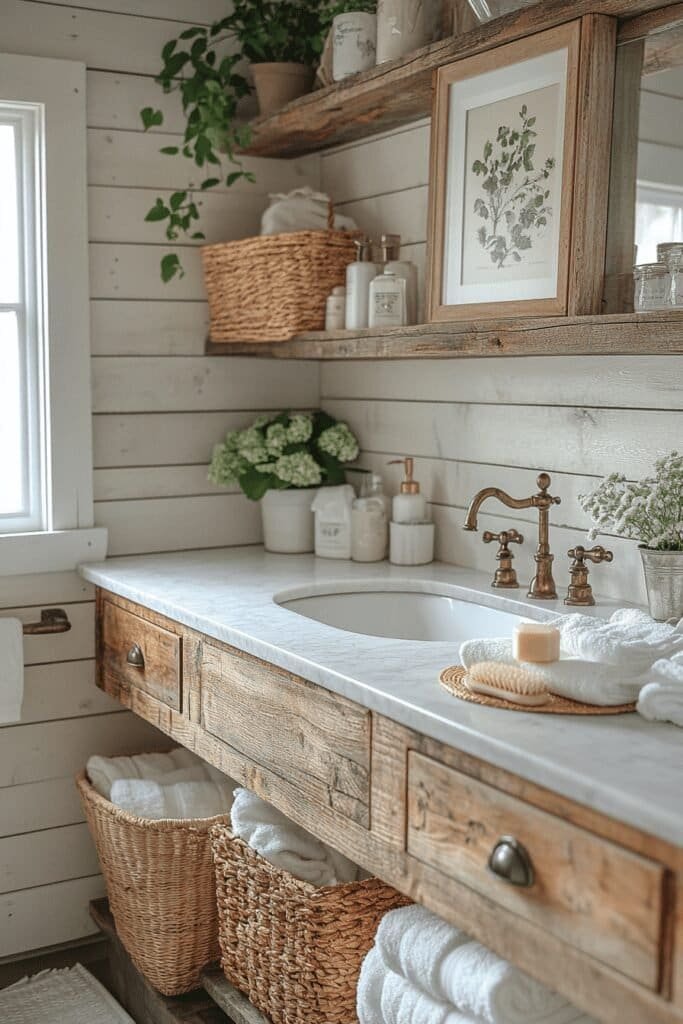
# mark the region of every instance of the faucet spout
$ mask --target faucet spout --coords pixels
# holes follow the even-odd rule
[[[492,496],[507,507],[516,509],[537,508],[539,513],[538,546],[534,557],[537,567],[537,571],[530,585],[528,596],[537,599],[555,599],[557,594],[552,572],[553,557],[549,543],[549,509],[554,504],[560,504],[561,498],[548,494],[551,478],[547,473],[540,473],[537,478],[538,492],[527,498],[518,499],[512,497],[506,492],[496,487],[488,487],[481,490],[475,495],[467,511],[463,529],[469,531],[478,531],[478,514],[482,503]]]

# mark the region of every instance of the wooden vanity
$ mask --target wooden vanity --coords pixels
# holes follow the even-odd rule
[[[563,994],[599,1020],[616,1024],[654,1024],[683,1020],[683,911],[677,909],[677,892],[683,884],[683,850],[399,724],[348,699],[100,588],[97,599],[98,686],[150,723],[260,795],[304,827]],[[489,855],[502,836],[521,842],[530,862],[534,884],[520,888],[488,868]]]

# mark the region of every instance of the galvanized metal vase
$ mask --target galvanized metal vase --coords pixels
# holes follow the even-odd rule
[[[672,619],[678,620],[683,618],[683,551],[672,551],[654,550],[641,545],[639,548],[643,564],[650,614],[657,621]]]

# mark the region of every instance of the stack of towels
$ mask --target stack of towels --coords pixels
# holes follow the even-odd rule
[[[585,1015],[561,996],[536,981],[424,908],[413,905],[387,913],[380,923],[374,945],[363,962],[357,990],[357,1011],[360,1024],[597,1024],[593,1019]]]
[[[549,691],[571,699],[604,706],[637,702],[637,710],[647,719],[673,722],[683,727],[683,619],[676,625],[656,622],[645,613],[636,609],[619,609],[607,621],[581,614],[562,615],[549,622],[560,630],[561,660],[550,664],[520,664],[543,676]],[[483,660],[518,665],[513,656],[511,638],[468,640],[460,647],[460,660],[465,669]]]
[[[358,868],[344,856],[320,841],[247,789],[239,788],[234,791],[234,798],[231,812],[231,825],[233,834],[241,839],[272,864],[317,887],[333,885],[355,881],[358,876]]]
[[[167,752],[109,758],[94,755],[87,761],[86,772],[93,786],[99,794],[123,809],[140,817],[151,819],[197,819],[229,814],[235,782],[186,749],[179,747]]]

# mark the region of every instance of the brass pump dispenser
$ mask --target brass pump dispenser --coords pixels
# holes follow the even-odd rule
[[[392,520],[396,523],[417,523],[426,521],[426,501],[420,490],[420,483],[413,478],[414,466],[414,457],[406,457],[401,459],[390,460],[389,465],[400,464],[404,466],[405,477],[400,485],[400,493],[394,497],[392,505]]]

